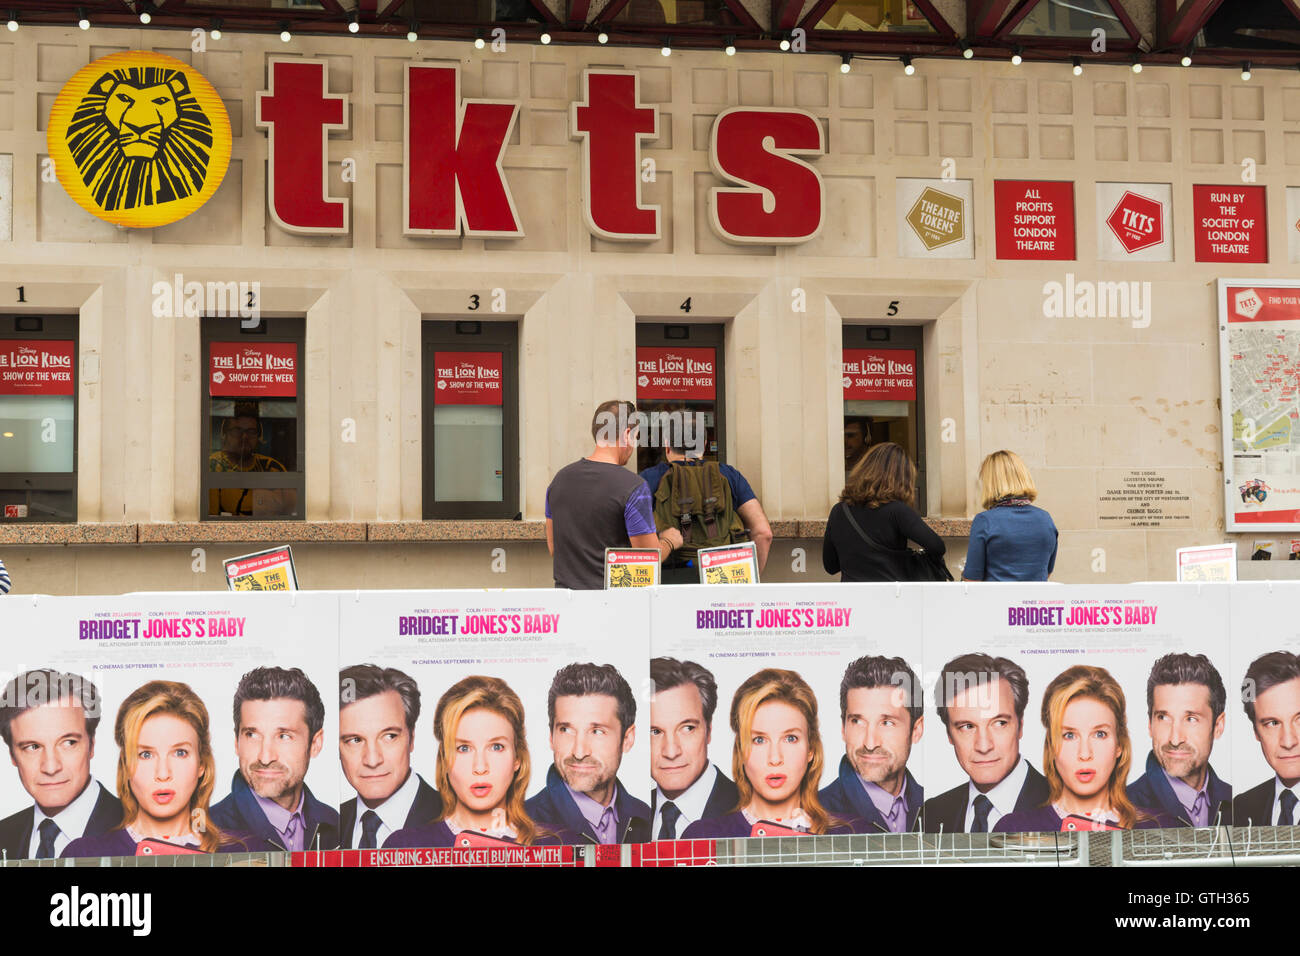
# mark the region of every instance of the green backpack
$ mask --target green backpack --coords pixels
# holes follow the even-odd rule
[[[718,461],[706,461],[697,465],[670,463],[670,469],[661,480],[654,494],[654,514],[657,530],[661,532],[672,526],[681,532],[685,544],[675,553],[692,559],[700,549],[730,544],[746,539],[747,533],[735,508],[730,484],[722,474]]]

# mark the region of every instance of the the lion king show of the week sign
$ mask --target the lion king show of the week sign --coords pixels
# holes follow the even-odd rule
[[[228,168],[232,141],[229,118],[217,91],[199,72],[177,59],[155,52],[137,51],[111,54],[82,67],[64,86],[51,109],[46,138],[58,179],[72,198],[91,214],[120,226],[144,228],[166,225],[183,218],[203,205],[217,190]]]

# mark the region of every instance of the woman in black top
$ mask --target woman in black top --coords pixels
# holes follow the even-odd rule
[[[912,507],[915,497],[916,469],[899,444],[886,442],[873,446],[851,471],[837,505],[833,507],[828,518],[823,544],[823,567],[828,574],[840,574],[843,582],[898,581],[898,558],[870,546],[848,520],[845,509],[849,509],[860,527],[880,548],[897,551],[905,549],[910,539],[932,556],[941,557],[946,550],[943,542]]]

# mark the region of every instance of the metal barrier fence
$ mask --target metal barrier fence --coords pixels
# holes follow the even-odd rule
[[[575,847],[559,861],[551,854],[484,864],[534,867],[821,866],[1031,866],[1035,867],[1300,866],[1300,827],[1212,827],[1197,829],[1134,830],[1093,833],[973,834],[874,834],[673,841],[638,845]],[[464,861],[430,851],[404,851],[401,857],[390,851],[353,851],[258,853],[35,860],[0,860],[0,867],[367,867],[464,865]]]

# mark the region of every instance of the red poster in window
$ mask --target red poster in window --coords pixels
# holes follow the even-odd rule
[[[1046,181],[1000,181],[995,181],[995,217],[997,258],[1009,260],[1073,260],[1075,256],[1075,223],[1073,183]]]
[[[499,406],[503,404],[502,378],[503,361],[501,352],[435,351],[435,405],[492,405]]]
[[[1193,185],[1195,256],[1197,262],[1268,262],[1265,186],[1231,186]]]
[[[31,396],[74,395],[73,365],[74,355],[74,342],[64,340],[0,340],[0,396]]]
[[[843,384],[845,400],[897,400],[914,401],[916,397],[916,353],[909,349],[843,349]]]
[[[681,400],[686,401],[712,401],[716,399],[716,351],[712,348],[683,348],[639,347],[636,352],[637,368],[637,399],[649,401]]]
[[[256,399],[278,397],[295,397],[297,393],[298,371],[298,344],[268,342],[252,344],[241,342],[211,342],[209,354],[209,394],[213,396]]]

